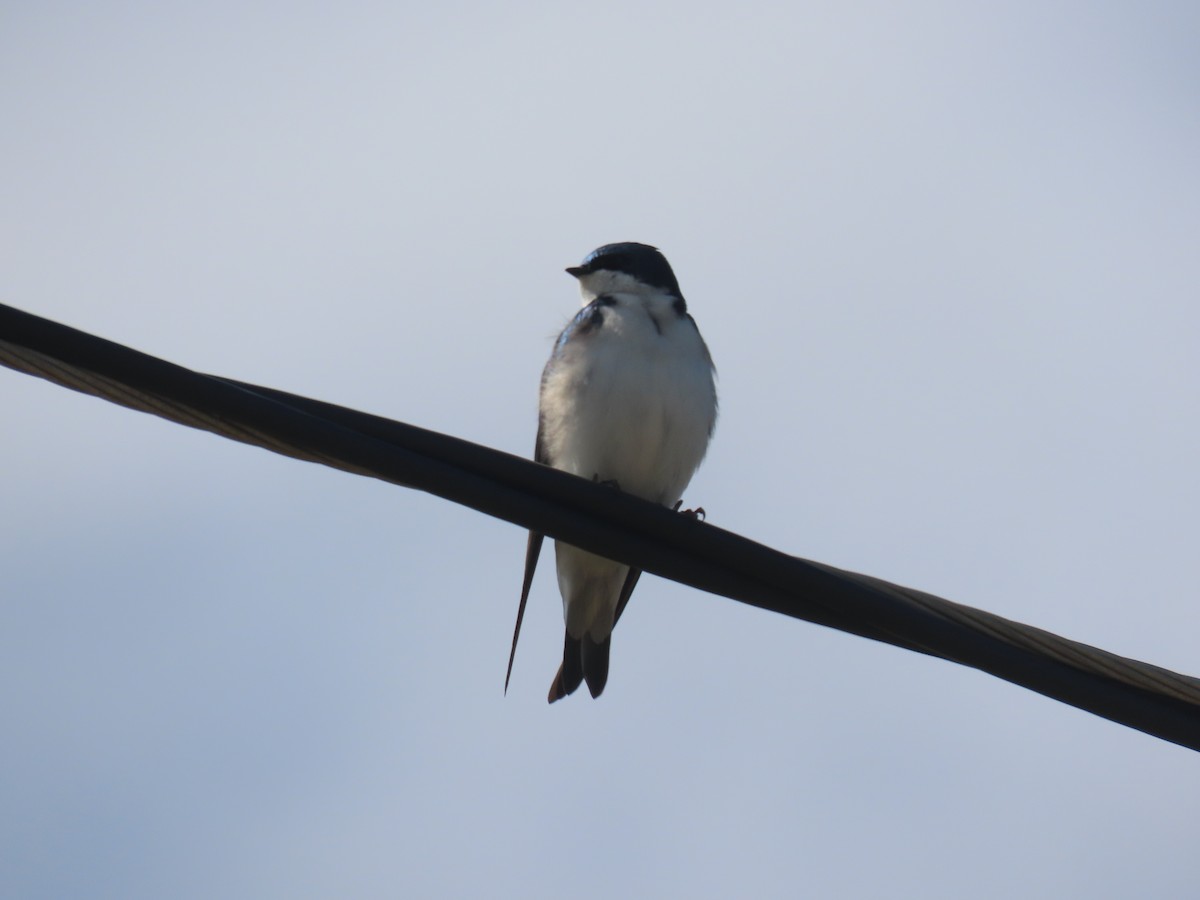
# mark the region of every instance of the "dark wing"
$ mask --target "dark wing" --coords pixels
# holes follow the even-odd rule
[[[510,679],[517,645],[527,601],[544,538],[542,534],[530,530],[528,537],[524,576],[505,682],[505,695]],[[546,464],[542,438],[542,428],[539,421],[534,458],[536,462]]]
[[[544,535],[530,531],[528,538],[524,578],[507,670],[504,691],[507,692],[524,613],[530,589],[543,541]]]
[[[628,602],[637,583],[643,571],[636,568],[630,567],[620,593],[614,615],[613,625],[615,626]]]

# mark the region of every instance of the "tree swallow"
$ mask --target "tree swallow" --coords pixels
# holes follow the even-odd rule
[[[584,306],[558,337],[541,379],[535,461],[605,484],[650,501],[678,508],[681,495],[704,456],[715,425],[717,405],[713,363],[667,259],[653,246],[629,242],[603,245],[566,271],[579,281]],[[593,698],[602,694],[608,675],[611,633],[642,572],[556,540],[556,563],[565,621],[563,661],[548,694],[551,703],[573,692],[585,680]],[[505,685],[507,689],[525,607],[544,535],[529,533],[524,578]]]

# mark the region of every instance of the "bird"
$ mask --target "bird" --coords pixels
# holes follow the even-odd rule
[[[678,510],[683,492],[705,456],[716,423],[718,408],[714,364],[667,258],[654,246],[633,242],[603,244],[565,272],[577,279],[584,305],[558,336],[540,381],[535,461]],[[555,542],[557,579],[562,598],[565,630],[562,664],[550,687],[550,704],[571,694],[585,681],[592,698],[599,697],[607,682],[612,631],[642,572],[560,541]],[[529,532],[523,583],[505,683],[507,693],[524,612],[545,535]]]

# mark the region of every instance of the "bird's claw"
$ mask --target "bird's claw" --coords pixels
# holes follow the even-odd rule
[[[706,512],[703,507],[697,507],[693,509],[681,510],[682,500],[676,502],[673,508],[674,511],[702,522],[706,520]]]

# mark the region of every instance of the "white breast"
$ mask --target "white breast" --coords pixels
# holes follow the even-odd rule
[[[703,458],[716,417],[716,399],[711,358],[693,322],[672,310],[672,297],[617,294],[613,305],[604,308],[601,327],[583,330],[562,345],[544,375],[541,398],[543,448],[550,464],[583,477],[617,482],[621,490],[664,505],[676,503]]]

